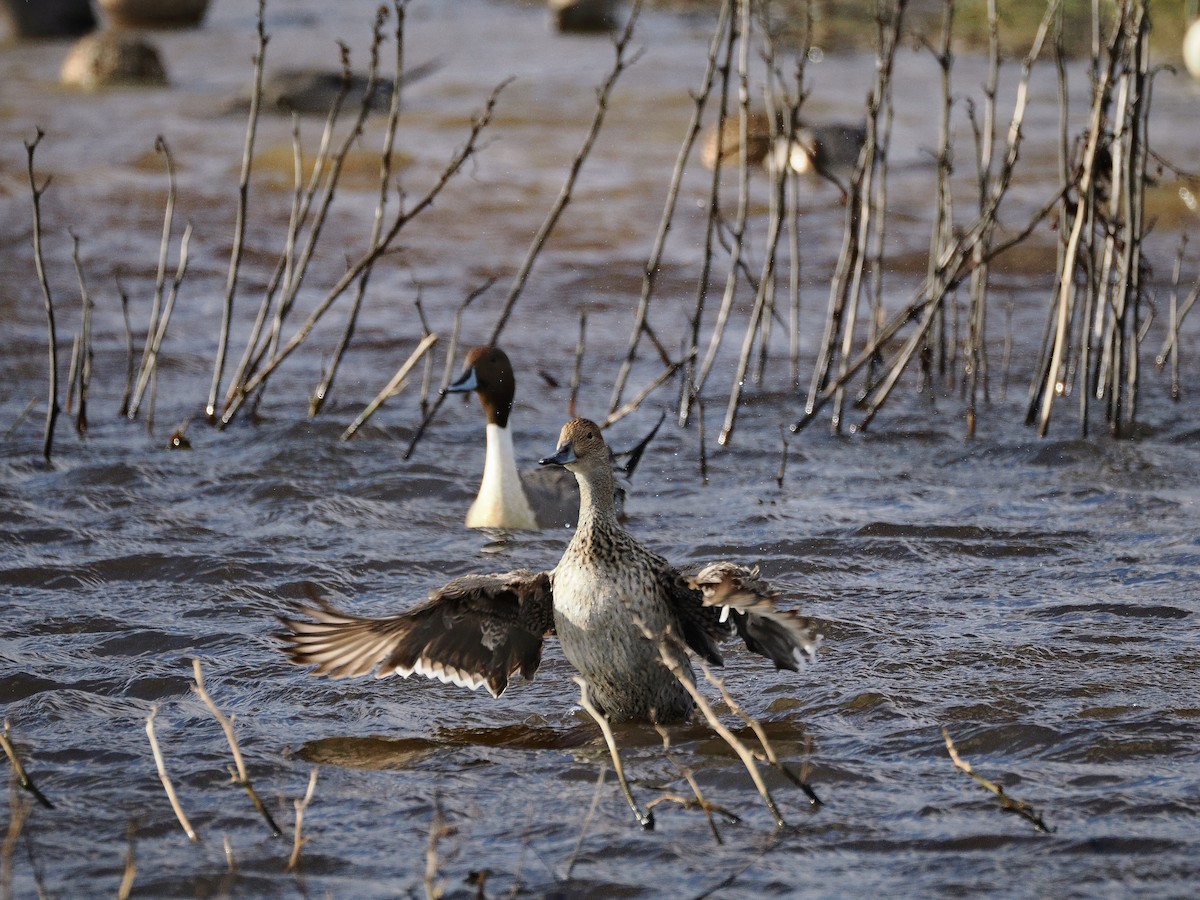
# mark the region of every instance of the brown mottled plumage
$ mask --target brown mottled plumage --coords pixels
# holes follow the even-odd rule
[[[284,618],[288,655],[297,663],[315,665],[315,673],[337,678],[374,673],[378,676],[419,674],[474,688],[485,684],[498,697],[516,671],[531,679],[539,664],[543,637],[554,630],[566,658],[586,679],[593,701],[613,720],[682,721],[693,706],[687,691],[661,663],[658,647],[645,634],[681,642],[712,665],[722,664],[719,642],[737,632],[754,652],[768,656],[778,668],[796,669],[814,656],[820,640],[807,619],[775,607],[776,592],[751,569],[731,563],[711,564],[689,581],[660,556],[647,549],[620,525],[614,508],[611,457],[597,424],[576,418],[563,427],[556,453],[540,462],[567,467],[579,482],[581,500],[577,529],[557,566],[551,572],[520,571],[455,579],[408,613],[377,619],[350,616],[329,606],[305,610],[310,619]]]

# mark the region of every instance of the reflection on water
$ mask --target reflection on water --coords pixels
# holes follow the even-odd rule
[[[447,891],[465,894],[470,872],[488,871],[488,893],[657,896],[940,894],[1193,895],[1200,887],[1195,821],[1200,681],[1196,635],[1200,476],[1192,396],[1172,404],[1157,373],[1146,371],[1137,440],[1077,439],[1067,412],[1043,442],[1019,425],[1029,360],[1016,353],[1007,394],[996,380],[975,441],[965,444],[956,395],[903,389],[869,433],[831,437],[819,425],[791,437],[782,484],[780,427],[800,410],[787,385],[786,334],[730,449],[707,448],[707,484],[701,479],[699,430],[664,427],[636,472],[628,526],[673,561],[752,557],[825,632],[819,664],[803,673],[778,673],[746,654],[731,654],[724,676],[793,767],[809,763],[821,810],[772,771],[765,775],[791,827],[777,835],[738,760],[700,725],[674,730],[669,759],[653,729],[617,730],[638,796],[690,792],[673,760],[690,769],[708,798],[744,817],[716,846],[701,813],[660,806],[656,832],[640,831],[608,778],[584,829],[605,754],[553,642],[535,680],[515,683],[500,700],[422,679],[320,682],[291,667],[275,644],[276,614],[319,595],[369,615],[397,610],[464,571],[553,565],[563,534],[484,535],[461,527],[483,460],[477,409],[448,402],[410,461],[401,459],[422,412],[411,385],[349,443],[337,436],[410,352],[422,330],[412,301],[419,295],[431,328],[448,335],[460,300],[492,274],[504,285],[523,257],[580,143],[613,51],[604,40],[551,36],[541,6],[470,1],[410,8],[410,62],[438,66],[407,95],[400,140],[406,190],[417,196],[435,179],[493,85],[512,75],[487,146],[375,272],[355,343],[325,415],[308,421],[305,405],[342,327],[334,321],[274,377],[258,414],[221,433],[193,423],[190,452],[165,449],[170,431],[196,411],[207,388],[228,256],[244,120],[225,112],[248,84],[254,4],[217,3],[203,30],[160,35],[173,88],[83,96],[53,85],[65,44],[18,45],[1,50],[0,373],[0,697],[18,751],[55,810],[34,809],[7,864],[14,896],[116,894],[132,827],[142,896],[390,896],[421,892],[435,802],[456,831],[439,844]],[[589,313],[579,412],[602,416],[627,341],[632,309],[708,41],[708,21],[648,13],[640,31],[645,53],[619,85],[605,130],[504,337],[522,383],[513,417],[518,453],[529,461],[550,452],[568,406],[580,311]],[[41,413],[20,414],[44,390],[44,319],[32,270],[22,141],[43,126],[47,259],[63,335],[77,328],[77,289],[65,227],[75,228],[94,301],[96,362],[88,436],[61,425],[53,467],[39,465]],[[159,132],[172,144],[180,174],[178,221],[194,222],[191,268],[163,354],[154,433],[116,418],[126,362],[117,274],[137,332],[152,295],[166,182],[152,145]],[[895,256],[895,304],[923,270],[933,124],[917,90],[898,97]],[[373,4],[302,1],[277,11],[269,52],[278,64],[336,64],[335,37],[363,57]],[[687,333],[702,245],[705,175],[688,175],[660,277],[653,324],[671,349]],[[253,781],[285,827],[315,765],[320,770],[299,877],[283,873],[291,842],[272,839],[227,770],[231,760],[221,729],[190,690],[192,657],[203,660],[209,691],[234,721]],[[836,190],[814,183],[803,210],[805,314],[819,323],[842,225]],[[376,187],[366,163],[341,192],[309,286],[319,296],[369,231]],[[274,263],[290,204],[288,173],[268,171],[253,196],[243,326]],[[1044,323],[1052,234],[996,278],[1018,341],[1036,342]],[[829,54],[812,68],[811,114],[853,120],[873,72],[870,58]],[[965,759],[1040,810],[1056,832],[1041,836],[952,768],[940,734],[946,726]],[[1195,89],[1163,75],[1154,88],[1160,146],[1168,155],[1190,145]],[[143,731],[152,706],[167,766],[202,843],[191,846],[173,821]],[[1052,77],[1034,81],[1029,158],[1052,161],[1057,116]],[[617,446],[633,444],[672,401],[670,385],[612,432]],[[499,288],[476,301],[462,326],[465,344],[485,341],[499,308]],[[258,135],[264,160],[290,160],[290,120],[269,116]],[[914,53],[899,62],[913,84],[933,77],[933,62]],[[712,405],[721,405],[736,346],[715,366]],[[1184,334],[1185,385],[1196,380],[1195,332]],[[982,83],[984,62],[959,59],[963,84]],[[1153,235],[1155,259],[1170,260],[1177,233]],[[659,361],[640,360],[630,385],[650,383]],[[362,139],[363,153],[379,145],[379,122]],[[997,368],[1005,325],[992,322]]]

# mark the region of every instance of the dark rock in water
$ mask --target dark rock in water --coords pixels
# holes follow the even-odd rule
[[[88,33],[96,27],[96,21],[89,0],[0,0],[0,17],[7,21],[15,36],[25,38],[72,37]]]
[[[101,32],[83,37],[72,48],[62,66],[60,80],[64,84],[89,90],[115,86],[164,86],[168,81],[158,50],[141,36],[117,30]]]
[[[96,0],[99,6],[111,24],[129,28],[188,28],[198,26],[202,21],[209,5],[209,0]]]
[[[558,31],[582,33],[611,31],[616,27],[617,21],[615,4],[614,0],[548,0],[553,24]]]

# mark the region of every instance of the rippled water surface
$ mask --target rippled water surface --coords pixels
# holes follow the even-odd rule
[[[342,327],[338,309],[272,380],[259,410],[220,432],[192,420],[189,451],[167,449],[169,433],[200,410],[208,388],[231,235],[245,118],[229,111],[250,80],[254,4],[219,0],[202,30],[160,36],[174,87],[80,96],[54,85],[65,44],[0,48],[0,341],[0,701],[18,752],[54,809],[35,807],[3,860],[12,896],[115,896],[132,846],[136,896],[393,896],[423,893],[436,806],[447,824],[436,844],[437,877],[447,892],[576,896],[863,896],[868,895],[1193,896],[1200,891],[1200,642],[1197,633],[1200,539],[1196,329],[1185,329],[1181,402],[1150,364],[1166,312],[1150,325],[1137,430],[1132,438],[1080,437],[1073,398],[1061,405],[1046,440],[1021,425],[1028,376],[1046,308],[1054,235],[1043,228],[1031,264],[999,270],[992,328],[993,388],[975,440],[965,441],[960,397],[903,386],[869,431],[832,437],[826,420],[789,439],[782,479],[780,427],[801,413],[788,381],[786,330],[777,327],[765,382],[750,388],[731,447],[712,441],[749,305],[739,307],[708,392],[707,483],[698,428],[665,424],[633,479],[629,528],[679,564],[726,557],[758,564],[825,633],[819,664],[795,675],[730,649],[727,683],[825,802],[818,810],[777,774],[766,775],[789,827],[777,831],[735,756],[700,724],[675,730],[669,760],[651,728],[617,730],[639,798],[689,791],[671,759],[691,770],[709,798],[742,817],[715,842],[702,813],[661,805],[653,833],[637,829],[610,776],[595,788],[607,756],[553,642],[534,682],[518,682],[499,700],[426,680],[319,682],[279,653],[274,615],[318,596],[368,614],[398,611],[461,572],[554,565],[565,535],[473,533],[461,525],[482,465],[482,426],[475,403],[447,403],[409,461],[402,458],[422,413],[414,382],[348,443],[338,436],[419,341],[418,295],[432,329],[448,336],[461,299],[492,275],[500,280],[463,318],[463,342],[486,340],[506,289],[582,141],[613,52],[606,40],[551,36],[540,7],[476,1],[411,6],[407,60],[439,66],[406,95],[398,167],[410,198],[432,185],[493,86],[510,76],[478,155],[374,272],[359,331],[326,412],[309,420],[306,403]],[[550,452],[566,412],[581,310],[589,315],[580,412],[604,416],[672,167],[703,67],[711,22],[647,12],[636,38],[643,54],[618,85],[607,122],[559,228],[534,270],[503,339],[518,369],[517,450],[527,462]],[[44,194],[46,253],[65,365],[80,306],[67,228],[74,229],[93,300],[96,364],[86,438],[62,418],[52,465],[40,461],[46,327],[33,266],[24,150],[38,124],[47,132],[36,158]],[[119,419],[126,337],[114,275],[128,294],[135,331],[143,330],[157,259],[165,183],[154,135],[165,135],[180,171],[176,229],[194,223],[190,268],[163,353],[152,427]],[[919,259],[928,242],[933,62],[905,52],[896,114],[894,259]],[[236,332],[243,334],[281,243],[290,201],[290,122],[264,117]],[[338,38],[363,59],[373,4],[303,1],[268,10],[269,62],[334,66]],[[670,353],[684,340],[702,248],[707,175],[697,168],[685,180],[650,322]],[[356,151],[300,304],[310,309],[370,232],[380,123],[374,120]],[[805,360],[810,364],[843,217],[832,188],[810,184],[804,203]],[[873,73],[870,56],[828,56],[811,68],[813,116],[855,119]],[[1165,74],[1155,87],[1156,146],[1193,167],[1197,89]],[[227,771],[232,759],[218,723],[192,692],[192,659],[201,659],[211,695],[234,722],[252,779],[287,836],[274,838]],[[979,772],[1037,808],[1053,832],[1040,833],[951,766],[941,728]],[[1054,166],[1055,85],[1047,72],[1033,82],[1029,159]],[[159,740],[183,806],[203,840],[187,842],[156,775],[144,723],[154,707]],[[1162,200],[1162,227],[1149,243],[1160,291],[1180,232],[1195,216]],[[678,393],[670,383],[608,432],[618,448],[637,441]],[[319,772],[298,873],[286,873],[294,810],[315,764]],[[924,261],[889,271],[888,305],[904,304]],[[661,363],[647,347],[633,371],[629,396],[658,376]],[[964,93],[975,93],[987,66],[966,56],[957,69]],[[1045,183],[1019,182],[1015,210],[1041,203]],[[1009,371],[1000,372],[1008,307],[1015,344]],[[1085,100],[1082,70],[1073,70],[1077,111]],[[316,142],[320,123],[304,119],[305,141]]]

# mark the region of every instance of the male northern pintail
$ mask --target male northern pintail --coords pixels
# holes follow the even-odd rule
[[[770,658],[778,668],[797,669],[814,656],[820,639],[807,618],[775,607],[776,593],[751,569],[730,563],[711,564],[690,579],[638,542],[619,522],[614,507],[610,453],[596,423],[575,418],[563,428],[555,454],[540,462],[567,467],[579,482],[581,502],[577,529],[557,566],[551,570],[463,576],[432,592],[428,601],[405,613],[377,619],[350,615],[327,605],[303,610],[310,619],[282,618],[290,633],[283,636],[291,659],[332,678],[420,674],[473,689],[485,684],[493,696],[500,696],[514,672],[531,679],[540,663],[544,637],[557,633],[565,656],[586,680],[592,700],[612,720],[682,721],[692,711],[692,698],[660,660],[660,650],[647,634],[680,642],[710,664],[722,664],[718,641],[738,634],[750,650]]]
[[[473,528],[536,529],[572,526],[575,522],[579,508],[579,495],[575,480],[565,470],[543,468],[521,471],[517,467],[509,421],[515,395],[515,378],[511,363],[504,351],[496,347],[480,346],[469,350],[463,374],[447,388],[448,392],[474,392],[478,395],[487,420],[484,470],[478,493],[467,514],[466,525]],[[623,506],[625,490],[613,484],[619,513]]]
[[[770,117],[762,110],[751,110],[748,115],[745,147],[747,162],[752,165],[786,165],[798,174],[816,174],[832,180],[853,170],[866,138],[865,125],[842,123],[807,124],[798,121],[789,140],[786,123],[781,116],[778,125],[772,130]],[[715,168],[718,156],[723,166],[736,163],[742,155],[741,127],[739,114],[733,113],[725,118],[719,131],[714,123],[702,137],[701,160],[708,169]]]

